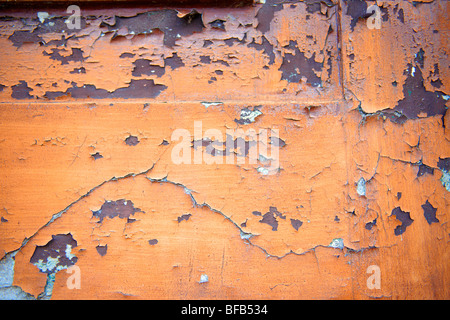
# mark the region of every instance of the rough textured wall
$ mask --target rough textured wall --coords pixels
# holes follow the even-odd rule
[[[268,0],[259,4],[237,8],[172,8],[116,7],[101,9],[81,6],[80,28],[70,29],[65,9],[38,8],[31,10],[3,7],[0,20],[0,258],[0,297],[40,299],[304,299],[368,299],[450,299],[449,261],[450,123],[448,111],[450,86],[448,1],[300,1]],[[367,8],[377,3],[379,12],[371,16]],[[378,13],[380,29],[370,24]]]

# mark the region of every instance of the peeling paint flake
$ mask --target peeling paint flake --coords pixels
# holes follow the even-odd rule
[[[77,241],[73,239],[72,235],[70,234],[65,234],[53,235],[51,240],[45,246],[36,246],[34,253],[30,260],[30,262],[36,266],[41,272],[51,274],[67,268],[73,265],[77,262],[78,258],[71,253],[72,248],[77,247]]]
[[[121,219],[129,218],[137,212],[143,212],[139,208],[135,208],[133,202],[129,200],[122,199],[115,201],[107,201],[102,205],[100,209],[96,211],[92,211],[94,217],[98,218],[100,224],[106,217],[111,219],[115,217],[119,217]]]

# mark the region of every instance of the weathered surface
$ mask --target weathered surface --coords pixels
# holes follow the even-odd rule
[[[47,10],[48,16],[36,12],[5,11],[0,22],[0,56],[5,62],[0,69],[0,184],[0,273],[0,292],[6,297],[84,299],[110,298],[131,299],[265,299],[333,298],[354,299],[450,298],[449,237],[450,148],[448,99],[450,92],[448,56],[449,4],[445,1],[380,1],[381,29],[369,29],[367,10],[374,1],[296,1],[268,0],[264,3],[232,9],[209,8],[167,9],[135,7],[115,9],[82,8],[81,29],[67,29],[65,10]],[[381,288],[371,288],[367,283],[369,266],[380,267]],[[73,266],[79,267],[81,288],[70,286]]]

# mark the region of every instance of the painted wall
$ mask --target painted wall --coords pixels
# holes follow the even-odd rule
[[[102,6],[80,5],[80,15],[61,6],[22,7],[0,4],[0,258],[0,297],[42,299],[450,299],[450,273],[449,260],[450,123],[449,112],[450,77],[448,1],[371,1],[267,0],[263,3],[235,8],[204,7],[188,8],[162,8],[118,5]]]

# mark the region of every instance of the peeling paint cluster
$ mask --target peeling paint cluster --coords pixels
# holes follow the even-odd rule
[[[449,298],[448,269],[450,166],[449,112],[450,78],[447,37],[449,3],[442,1],[267,0],[253,5],[236,0],[231,9],[213,5],[187,8],[123,7],[99,11],[93,7],[84,9],[80,29],[69,29],[65,23],[66,13],[55,10],[0,12],[0,56],[5,63],[0,69],[0,164],[0,253],[0,299],[100,298],[258,298],[291,299],[316,297],[357,299],[376,298]],[[175,129],[186,128],[190,132],[195,121],[202,121],[201,138],[189,136],[187,150],[216,157],[229,155],[256,160],[236,163],[174,163],[171,154],[178,144],[171,137]],[[230,136],[229,130],[279,132],[267,139],[265,147],[276,148],[278,165],[275,169],[267,167],[273,156],[260,150],[258,134]],[[62,271],[74,265],[82,270],[84,289],[70,291],[64,283],[69,276]],[[375,292],[366,287],[368,265],[378,265],[382,271],[382,287]],[[368,7],[379,5],[381,29],[367,28]],[[222,139],[205,134],[209,128],[221,133]]]

